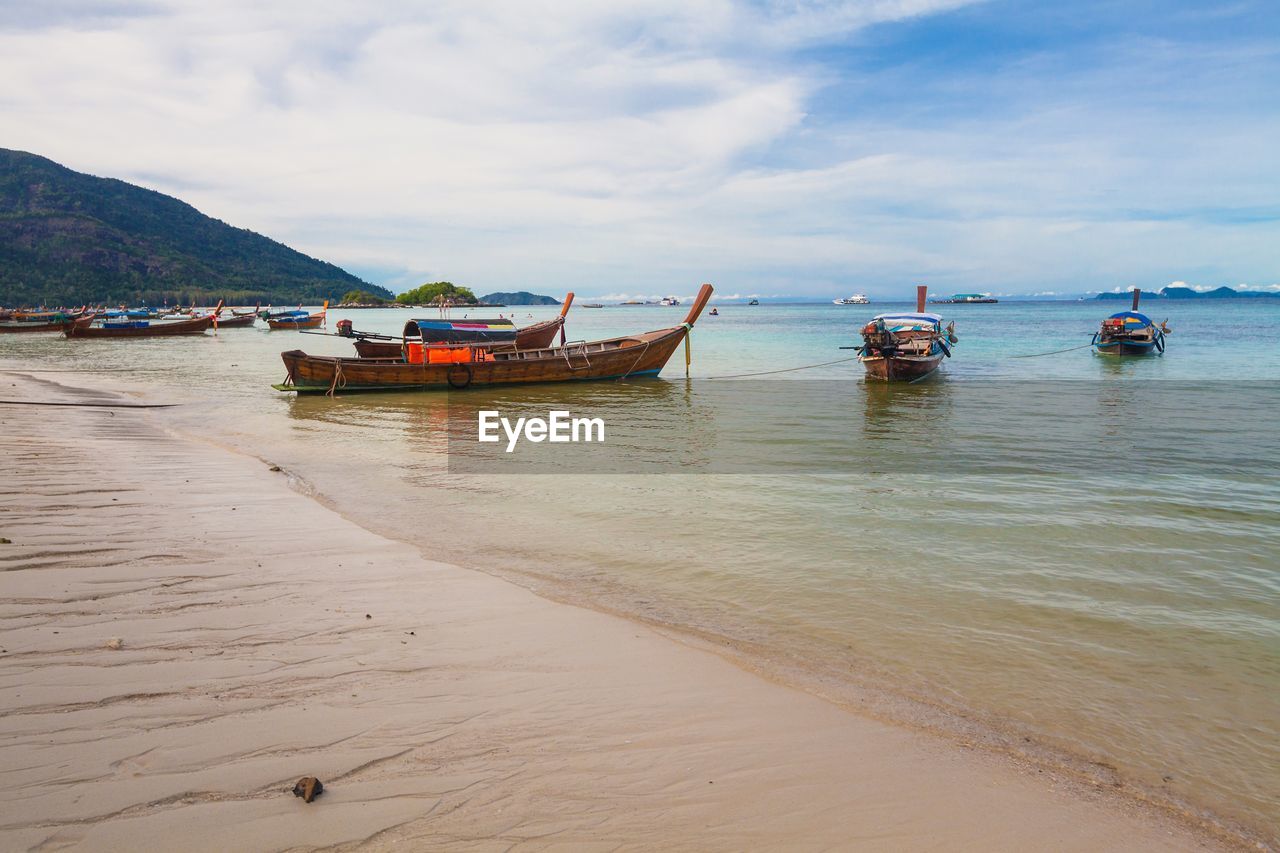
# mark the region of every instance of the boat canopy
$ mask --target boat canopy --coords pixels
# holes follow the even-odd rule
[[[1123,320],[1126,327],[1130,326],[1145,327],[1154,325],[1150,318],[1141,313],[1133,311],[1123,311],[1112,315],[1107,319],[1119,319]]]
[[[506,319],[478,319],[456,320],[428,319],[412,319],[406,322],[403,333],[403,337],[419,337],[421,332],[426,331],[466,330],[483,333],[487,331],[500,332],[511,332],[515,329],[513,321]]]
[[[888,313],[879,315],[873,318],[873,322],[883,322],[886,327],[890,329],[926,326],[939,326],[942,321],[941,315],[930,313]]]

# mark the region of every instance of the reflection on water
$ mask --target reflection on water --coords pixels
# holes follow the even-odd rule
[[[343,465],[347,501],[379,507],[376,526],[417,537],[436,557],[539,579],[564,594],[797,655],[830,678],[856,675],[929,700],[1015,722],[1042,740],[1118,766],[1158,789],[1173,774],[1187,793],[1256,824],[1273,820],[1271,791],[1280,787],[1280,574],[1280,495],[1275,486],[1280,457],[1269,413],[1280,410],[1277,383],[960,382],[945,379],[911,386],[822,381],[642,381],[465,393],[300,400],[290,405],[291,418],[358,441],[377,440]],[[475,414],[483,408],[518,417],[560,409],[606,419],[610,440],[603,446],[522,445],[514,454],[476,450]],[[447,542],[422,519],[448,517]]]
[[[759,650],[760,660],[799,659],[823,674],[830,694],[844,682],[879,683],[1121,768],[1130,778],[1264,828],[1280,825],[1280,497],[1275,420],[1280,400],[1274,381],[1221,382],[1225,376],[1272,380],[1280,375],[1280,306],[1247,306],[1260,343],[1245,363],[1217,344],[1214,307],[1180,305],[1167,355],[1144,359],[1099,358],[1084,350],[1044,359],[1010,358],[1086,342],[1104,311],[1096,305],[951,306],[963,339],[954,359],[932,380],[908,386],[863,382],[853,363],[803,372],[781,380],[709,381],[698,376],[747,373],[830,360],[865,316],[830,307],[732,308],[695,331],[693,381],[672,370],[663,379],[433,393],[295,398],[269,391],[282,374],[278,351],[299,346],[330,355],[350,352],[349,341],[251,330],[159,345],[0,340],[0,355],[112,381],[129,374],[165,383],[151,398],[192,403],[162,415],[175,425],[270,458],[371,529],[417,542],[429,556],[502,572],[556,593],[710,633]],[[559,409],[607,420],[605,445],[522,446],[512,455],[482,452],[461,433],[485,407],[513,417]],[[656,308],[585,311],[570,335],[591,338],[667,325],[671,316]],[[392,311],[356,316],[358,327],[393,332],[404,315]]]

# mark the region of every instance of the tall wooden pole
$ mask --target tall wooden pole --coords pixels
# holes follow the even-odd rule
[[[927,286],[923,285],[917,285],[917,313],[923,313],[926,305]]]

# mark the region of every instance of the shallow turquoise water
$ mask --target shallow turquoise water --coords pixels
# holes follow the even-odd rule
[[[1280,409],[1280,301],[1150,302],[1143,310],[1174,329],[1163,358],[1115,359],[1080,350],[1036,358],[1015,357],[1085,345],[1101,318],[1127,303],[1004,303],[988,306],[940,306],[962,340],[939,377],[906,390],[864,385],[854,362],[740,382],[710,379],[847,358],[857,328],[874,313],[914,306],[725,306],[696,326],[690,383],[678,352],[661,381],[296,400],[266,387],[283,377],[280,349],[348,353],[348,341],[295,333],[232,329],[200,340],[118,342],[0,337],[0,360],[160,385],[153,395],[192,401],[171,416],[175,424],[251,450],[295,470],[328,499],[369,526],[418,542],[430,556],[512,574],[557,593],[725,638],[765,665],[802,662],[838,697],[843,684],[886,687],[996,731],[1117,767],[1130,782],[1275,834],[1280,816],[1280,505],[1275,418]],[[483,407],[532,412],[561,407],[606,418],[615,436],[602,456],[523,457],[506,470],[447,441],[448,429]],[[685,309],[656,307],[574,308],[569,337],[589,339],[674,325]],[[408,311],[351,311],[357,329],[395,332]],[[552,315],[553,308],[517,309],[522,324]]]

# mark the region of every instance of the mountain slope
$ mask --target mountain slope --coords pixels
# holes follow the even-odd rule
[[[390,298],[392,293],[366,282],[332,264],[312,258],[261,235],[209,217],[176,198],[120,181],[77,173],[41,156],[0,148],[0,305],[48,303],[198,301],[222,297],[233,303],[337,300],[348,290],[361,289]]]

